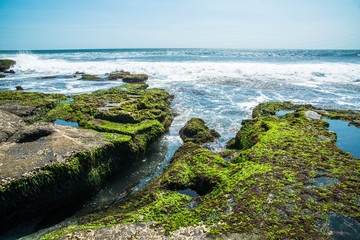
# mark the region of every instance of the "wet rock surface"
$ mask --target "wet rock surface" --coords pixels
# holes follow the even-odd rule
[[[8,59],[0,59],[0,72],[3,72],[7,70],[11,67],[15,65],[16,63],[16,61]]]
[[[203,226],[200,235],[194,235],[192,239],[205,238],[229,239],[355,239],[360,233],[360,192],[359,160],[335,146],[336,135],[327,129],[328,123],[317,116],[355,121],[359,120],[360,114],[356,111],[333,111],[318,109],[309,105],[294,105],[290,103],[264,103],[254,108],[253,119],[245,120],[237,135],[228,145],[228,151],[235,155],[231,161],[226,161],[219,155],[203,148],[197,144],[188,141],[178,149],[163,173],[154,179],[145,187],[121,202],[101,211],[78,218],[78,224],[47,235],[44,239],[62,237],[82,237],[87,230],[95,238],[112,230],[120,239],[135,238],[137,232],[141,235],[144,229],[151,231],[157,239],[188,239],[185,235],[175,235],[182,229],[188,229]],[[187,189],[197,192],[200,196],[193,198],[177,191]],[[276,116],[276,110],[294,110],[283,116]],[[307,111],[313,111],[312,115],[317,117],[309,117]]]

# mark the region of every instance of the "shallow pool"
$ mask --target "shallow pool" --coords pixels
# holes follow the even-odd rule
[[[347,152],[348,152],[357,158],[360,158],[360,129],[354,126],[349,126],[347,121],[324,119],[330,124],[329,129],[329,130],[333,131],[337,134],[337,138],[336,145],[340,148]]]

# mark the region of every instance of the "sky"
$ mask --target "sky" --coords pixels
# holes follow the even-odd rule
[[[129,48],[268,48],[293,49],[360,49],[360,0],[126,0],[0,0],[0,50],[72,49]]]

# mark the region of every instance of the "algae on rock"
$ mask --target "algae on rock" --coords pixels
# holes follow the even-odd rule
[[[11,67],[16,64],[16,61],[9,59],[0,59],[0,72],[3,72],[7,70]]]
[[[336,135],[327,129],[328,125],[324,120],[311,118],[308,111],[312,111],[322,116],[326,116],[328,112],[309,105],[295,105],[288,103],[264,103],[255,108],[253,113],[254,119],[243,121],[243,125],[235,139],[228,144],[236,155],[230,162],[192,142],[185,143],[175,153],[169,164],[162,173],[141,190],[121,202],[101,211],[80,218],[77,225],[70,226],[45,236],[44,238],[56,239],[70,233],[72,237],[81,236],[86,237],[89,232],[95,236],[101,236],[101,228],[111,228],[116,225],[123,224],[130,226],[141,223],[146,223],[159,233],[158,237],[165,238],[174,234],[181,229],[186,229],[204,225],[203,229],[209,237],[232,239],[238,237],[256,239],[325,239],[358,236],[360,232],[360,164],[359,160],[335,146]],[[190,189],[201,195],[195,198],[176,192],[184,189]],[[280,110],[294,110],[295,112],[278,117],[274,113]],[[359,112],[348,111],[354,121],[360,118]],[[341,119],[347,119],[345,111],[335,115]],[[323,179],[327,179],[327,184],[317,184]],[[340,227],[347,223],[352,223],[346,228]]]
[[[214,141],[215,139],[220,137],[220,134],[218,133],[213,129],[209,129],[205,124],[204,120],[203,120],[199,118],[191,118],[187,123],[180,131],[179,134],[183,141],[186,142],[191,142],[201,144]]]
[[[163,134],[171,124],[173,117],[170,109],[171,97],[165,90],[155,89],[146,89],[148,85],[142,84],[121,86],[88,94],[84,94],[71,96],[71,101],[66,101],[68,97],[58,94],[48,94],[25,92],[0,92],[0,113],[5,112],[0,119],[0,126],[11,126],[0,130],[0,165],[2,169],[1,173],[0,198],[0,231],[17,224],[20,220],[24,221],[41,210],[45,211],[59,205],[87,197],[99,189],[106,179],[139,156],[145,153],[151,143]],[[81,128],[64,127],[52,123],[38,122],[43,121],[53,122],[58,119],[78,122]],[[125,111],[132,119],[121,117]],[[37,122],[31,125],[26,124],[25,121],[29,123]]]

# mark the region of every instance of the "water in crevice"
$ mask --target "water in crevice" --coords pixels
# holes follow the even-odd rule
[[[280,117],[281,116],[285,115],[289,113],[293,113],[294,111],[281,110],[276,112],[276,116]]]
[[[199,194],[194,191],[190,189],[186,189],[184,190],[177,190],[178,193],[183,194],[189,196],[193,198],[196,198],[200,196]]]

